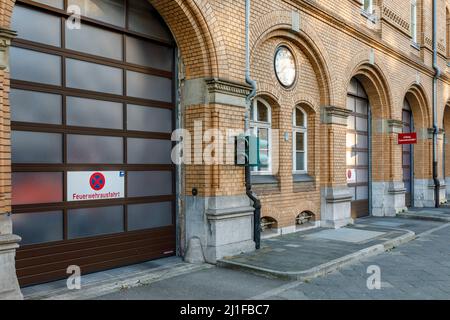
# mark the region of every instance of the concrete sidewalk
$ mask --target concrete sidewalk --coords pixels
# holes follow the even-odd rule
[[[262,289],[269,290],[271,286],[281,285],[282,281],[291,279],[304,280],[326,274],[341,267],[367,257],[376,255],[413,239],[418,235],[426,233],[444,225],[442,222],[399,218],[380,218],[371,217],[357,220],[355,225],[337,230],[320,228],[264,240],[262,249],[256,252],[237,256],[222,260],[218,264],[222,269],[208,264],[194,265],[185,263],[178,257],[168,258],[82,276],[82,290],[68,290],[65,280],[24,288],[23,293],[26,299],[56,299],[60,300],[94,299],[101,296],[118,294],[126,292],[135,287],[158,287],[158,283],[179,279],[200,276],[206,273],[214,274],[226,282],[226,277],[233,277],[240,280],[236,282],[236,286],[241,285],[240,281],[246,281],[256,287],[252,294]],[[238,271],[248,271],[257,275],[252,275],[247,272],[242,273]],[[257,276],[263,274],[264,278]],[[226,270],[230,268],[235,270]]]
[[[358,219],[355,224],[338,230],[321,228],[263,240],[261,250],[254,252],[226,258],[219,261],[218,266],[282,279],[307,280],[329,273],[345,265],[389,250],[399,245],[415,239],[416,235],[442,225],[442,223],[398,218],[381,218],[369,217],[362,219]]]

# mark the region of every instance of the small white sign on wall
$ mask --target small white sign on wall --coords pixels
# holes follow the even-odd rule
[[[125,171],[84,171],[80,172],[67,172],[67,201],[84,201],[95,200],[116,199],[125,197]]]
[[[348,184],[352,184],[356,183],[356,170],[354,169],[347,169],[347,182]]]

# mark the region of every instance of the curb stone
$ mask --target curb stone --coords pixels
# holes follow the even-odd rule
[[[402,244],[406,243],[415,239],[417,235],[413,232],[408,230],[403,230],[408,233],[398,237],[387,241],[382,244],[375,245],[358,251],[353,253],[330,261],[304,271],[279,271],[271,269],[252,266],[237,262],[222,259],[217,262],[217,266],[232,269],[237,269],[260,275],[281,279],[303,281],[326,275],[331,272],[339,269],[344,266],[358,261],[365,258],[377,255],[390,250]]]
[[[84,287],[80,290],[57,289],[43,293],[36,293],[25,296],[25,300],[83,300],[94,299],[98,297],[106,295],[110,293],[116,292],[150,284],[184,274],[203,270],[213,268],[213,265],[205,264],[196,264],[178,263],[174,265],[161,267],[150,270],[137,273],[129,277],[118,278],[114,280],[109,279],[90,284]]]

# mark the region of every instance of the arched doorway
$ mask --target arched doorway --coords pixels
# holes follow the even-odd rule
[[[351,208],[352,218],[359,218],[370,214],[370,156],[370,106],[367,94],[362,85],[356,78],[352,78],[349,85],[347,96],[347,109],[351,111],[348,120],[346,141],[347,163],[347,180],[349,189],[352,196]]]
[[[67,277],[66,268],[70,265],[80,266],[82,274],[175,254],[175,169],[170,158],[172,143],[169,137],[174,127],[176,46],[170,32],[156,12],[147,1],[132,0],[96,1],[19,1],[13,11],[12,28],[19,33],[10,50],[11,70],[12,190],[13,232],[22,237],[21,247],[17,252],[16,269],[21,286]],[[68,5],[78,5],[83,16],[80,28],[73,24],[66,13]]]
[[[403,145],[402,150],[402,160],[403,178],[404,186],[406,190],[405,197],[405,205],[409,208],[413,206],[414,182],[414,176],[413,172],[414,164],[414,156],[413,145]],[[403,133],[409,133],[414,132],[414,128],[413,115],[411,107],[407,99],[405,99],[402,111]]]

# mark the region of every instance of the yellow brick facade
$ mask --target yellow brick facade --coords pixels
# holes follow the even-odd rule
[[[250,35],[251,63],[251,76],[257,83],[257,97],[265,99],[272,107],[273,129],[279,129],[280,134],[275,142],[280,148],[275,161],[280,169],[274,173],[277,184],[254,186],[255,190],[262,200],[263,215],[276,219],[279,227],[293,226],[297,215],[304,211],[315,213],[316,220],[321,220],[321,187],[347,186],[346,173],[346,126],[322,121],[327,107],[346,110],[347,90],[351,79],[357,76],[367,92],[372,110],[373,124],[373,181],[402,182],[402,157],[393,123],[402,119],[402,108],[405,97],[410,101],[416,129],[420,133],[418,143],[414,150],[415,167],[414,174],[417,179],[432,179],[432,142],[427,133],[432,126],[432,83],[434,72],[432,65],[432,0],[418,0],[418,46],[413,46],[410,34],[410,0],[374,0],[375,16],[373,20],[362,14],[360,0],[329,0],[252,0]],[[172,31],[179,49],[181,71],[180,82],[198,79],[214,79],[248,88],[245,81],[245,0],[150,0]],[[193,164],[184,166],[182,188],[184,195],[190,196],[193,188],[197,188],[201,197],[245,195],[244,168],[231,165],[213,165]],[[186,104],[182,94],[180,101],[183,128],[193,131],[195,121],[202,120],[204,130],[212,128],[224,131],[228,129],[243,129],[245,108],[231,104],[211,102]],[[3,213],[10,212],[11,187],[10,114],[8,98],[9,86],[8,70],[5,66],[0,72],[0,205]],[[450,137],[450,81],[447,54],[450,1],[438,0],[438,62],[442,72],[438,87],[438,124]],[[313,182],[294,182],[292,170],[292,116],[294,107],[300,105],[308,112],[308,172]],[[282,87],[276,78],[273,65],[275,50],[281,44],[289,47],[294,54],[298,72],[295,85],[289,89]],[[0,27],[9,31],[14,0],[0,0]],[[441,138],[439,150],[447,149],[445,176],[450,176],[450,143],[444,146]],[[444,181],[442,151],[439,157],[439,178]]]

